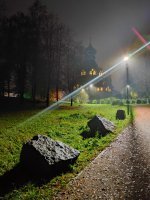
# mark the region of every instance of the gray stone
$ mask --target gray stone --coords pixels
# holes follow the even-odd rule
[[[123,120],[126,118],[125,110],[117,110],[116,115],[116,119]]]
[[[101,117],[96,115],[96,116],[93,117],[88,123],[88,125],[92,134],[96,133],[97,132],[102,136],[104,136],[110,132],[114,132],[113,131],[115,127],[115,125],[110,121],[105,118]]]
[[[23,145],[20,157],[20,162],[25,166],[27,170],[33,174],[35,174],[41,176],[54,175],[60,172],[60,171],[64,171],[68,168],[69,164],[73,164],[76,160],[80,153],[78,150],[72,148],[65,144],[61,142],[55,141],[50,138],[46,136],[40,135],[36,135],[38,136],[34,136],[32,140],[28,141],[27,143]]]

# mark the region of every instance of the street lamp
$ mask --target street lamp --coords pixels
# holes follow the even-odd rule
[[[129,85],[127,85],[127,112],[128,116],[130,113],[129,102],[130,104],[129,99]]]
[[[128,58],[130,57],[126,56],[124,57],[124,61],[126,61],[130,59]]]
[[[124,60],[126,63],[126,94],[127,108],[127,114],[129,115],[130,114],[129,103],[129,76],[128,67],[128,63],[125,61],[129,60],[129,58],[127,55],[125,58],[124,56]]]

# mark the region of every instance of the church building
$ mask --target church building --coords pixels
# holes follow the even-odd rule
[[[84,57],[83,66],[80,73],[81,79],[80,85],[83,85],[97,76],[103,74],[103,69],[99,67],[97,63],[96,62],[96,50],[91,43],[90,41],[89,44],[87,48],[85,48]],[[112,91],[111,79],[112,78],[108,77],[94,85],[93,86],[94,95],[94,96],[92,94],[93,94],[93,92],[90,92],[90,96],[91,94],[93,97],[96,96],[98,99],[98,97],[103,98],[110,96],[110,94]]]

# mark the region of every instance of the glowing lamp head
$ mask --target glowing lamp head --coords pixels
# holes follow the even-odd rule
[[[129,59],[129,57],[127,55],[125,58],[124,56],[124,61],[130,60]]]
[[[93,84],[91,84],[90,87],[91,89],[93,86]]]

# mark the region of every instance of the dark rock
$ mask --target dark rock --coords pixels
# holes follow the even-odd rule
[[[126,118],[125,110],[117,110],[116,115],[116,119],[123,120]]]
[[[90,137],[95,137],[95,133],[91,133],[91,131],[84,131],[80,134],[83,138],[83,139],[92,138]]]
[[[88,123],[88,125],[90,129],[91,133],[95,133],[97,132],[102,136],[104,136],[110,132],[114,132],[113,131],[115,127],[114,124],[110,121],[102,117],[98,116],[94,116]]]
[[[20,157],[20,161],[30,173],[40,176],[48,176],[46,175],[52,176],[60,172],[64,171],[68,168],[69,164],[73,164],[76,160],[80,153],[78,150],[72,148],[61,142],[55,141],[48,137],[42,135],[38,135],[34,137],[33,138],[33,139],[27,142],[27,143],[23,145]]]

